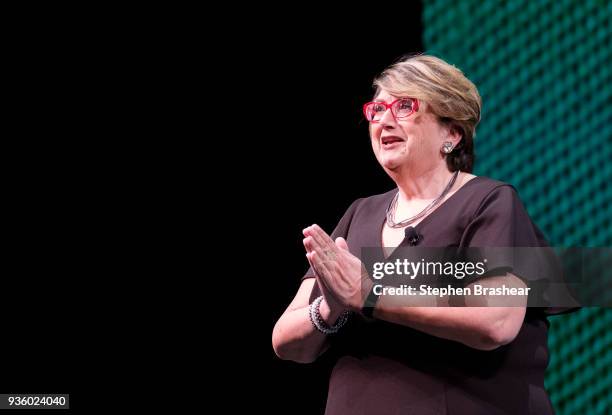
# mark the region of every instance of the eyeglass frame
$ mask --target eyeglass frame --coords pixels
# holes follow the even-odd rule
[[[383,101],[372,101],[368,102],[363,105],[363,112],[364,116],[368,122],[373,123],[379,123],[381,120],[368,120],[366,109],[369,105],[374,104],[379,104],[385,106],[385,112],[390,109],[394,119],[402,119],[406,118],[410,116],[419,110],[419,101],[417,98],[403,97],[404,98],[399,98],[395,100],[389,104]],[[393,105],[402,100],[412,100],[412,108],[411,112],[407,115],[401,117],[397,117],[393,109]]]

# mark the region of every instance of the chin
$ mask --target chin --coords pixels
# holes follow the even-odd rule
[[[382,154],[380,158],[380,164],[385,168],[390,170],[394,170],[405,163],[406,162],[405,157],[398,157],[397,155],[387,154],[388,155]]]

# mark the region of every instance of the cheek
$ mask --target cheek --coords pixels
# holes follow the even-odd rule
[[[381,162],[380,158],[379,158],[381,150],[380,141],[381,129],[374,126],[374,127],[370,126],[369,129],[370,139],[371,143],[371,147],[374,155],[379,162]]]
[[[369,126],[369,130],[370,136],[372,140],[377,139],[380,137],[381,132],[382,128],[380,125],[381,124],[370,124]]]
[[[372,144],[373,147],[377,147],[379,142],[379,140],[381,133],[381,129],[379,125],[375,124],[370,124],[369,131],[369,133]]]

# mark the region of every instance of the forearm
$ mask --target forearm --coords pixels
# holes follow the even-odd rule
[[[410,327],[434,336],[459,342],[473,348],[481,350],[492,350],[500,346],[507,344],[515,338],[522,325],[526,311],[527,297],[504,297],[497,299],[488,296],[464,295],[462,300],[466,306],[460,307],[449,307],[449,296],[421,295],[408,298],[402,296],[382,295],[378,299],[373,316],[379,319]],[[488,288],[498,287],[504,284],[516,288],[526,288],[525,284],[513,274],[507,274],[502,277],[490,277],[478,282]],[[473,284],[469,284],[467,288],[473,289]],[[368,282],[372,288],[373,282]]]
[[[504,327],[505,317],[508,313],[507,309],[499,307],[429,307],[389,306],[385,304],[385,298],[381,298],[374,312],[375,318],[410,327],[434,336],[459,342],[473,348],[481,350],[492,350],[506,343],[508,339],[502,334],[506,332]]]
[[[309,306],[286,311],[276,324],[273,333],[273,345],[276,355],[282,359],[295,361],[299,363],[310,363],[316,360],[329,346],[327,336],[316,329],[310,320],[309,313]],[[325,300],[321,302],[319,310],[322,317],[329,326],[333,325],[341,315],[343,310],[337,309],[331,310]]]

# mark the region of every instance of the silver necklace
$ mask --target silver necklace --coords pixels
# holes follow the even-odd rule
[[[441,194],[424,209],[416,215],[396,223],[394,220],[399,194],[399,190],[396,194],[387,209],[386,214],[386,221],[388,226],[394,228],[399,228],[404,227],[424,216],[432,210],[444,197],[452,187],[460,171],[461,170],[457,170],[452,177],[446,187]]]

